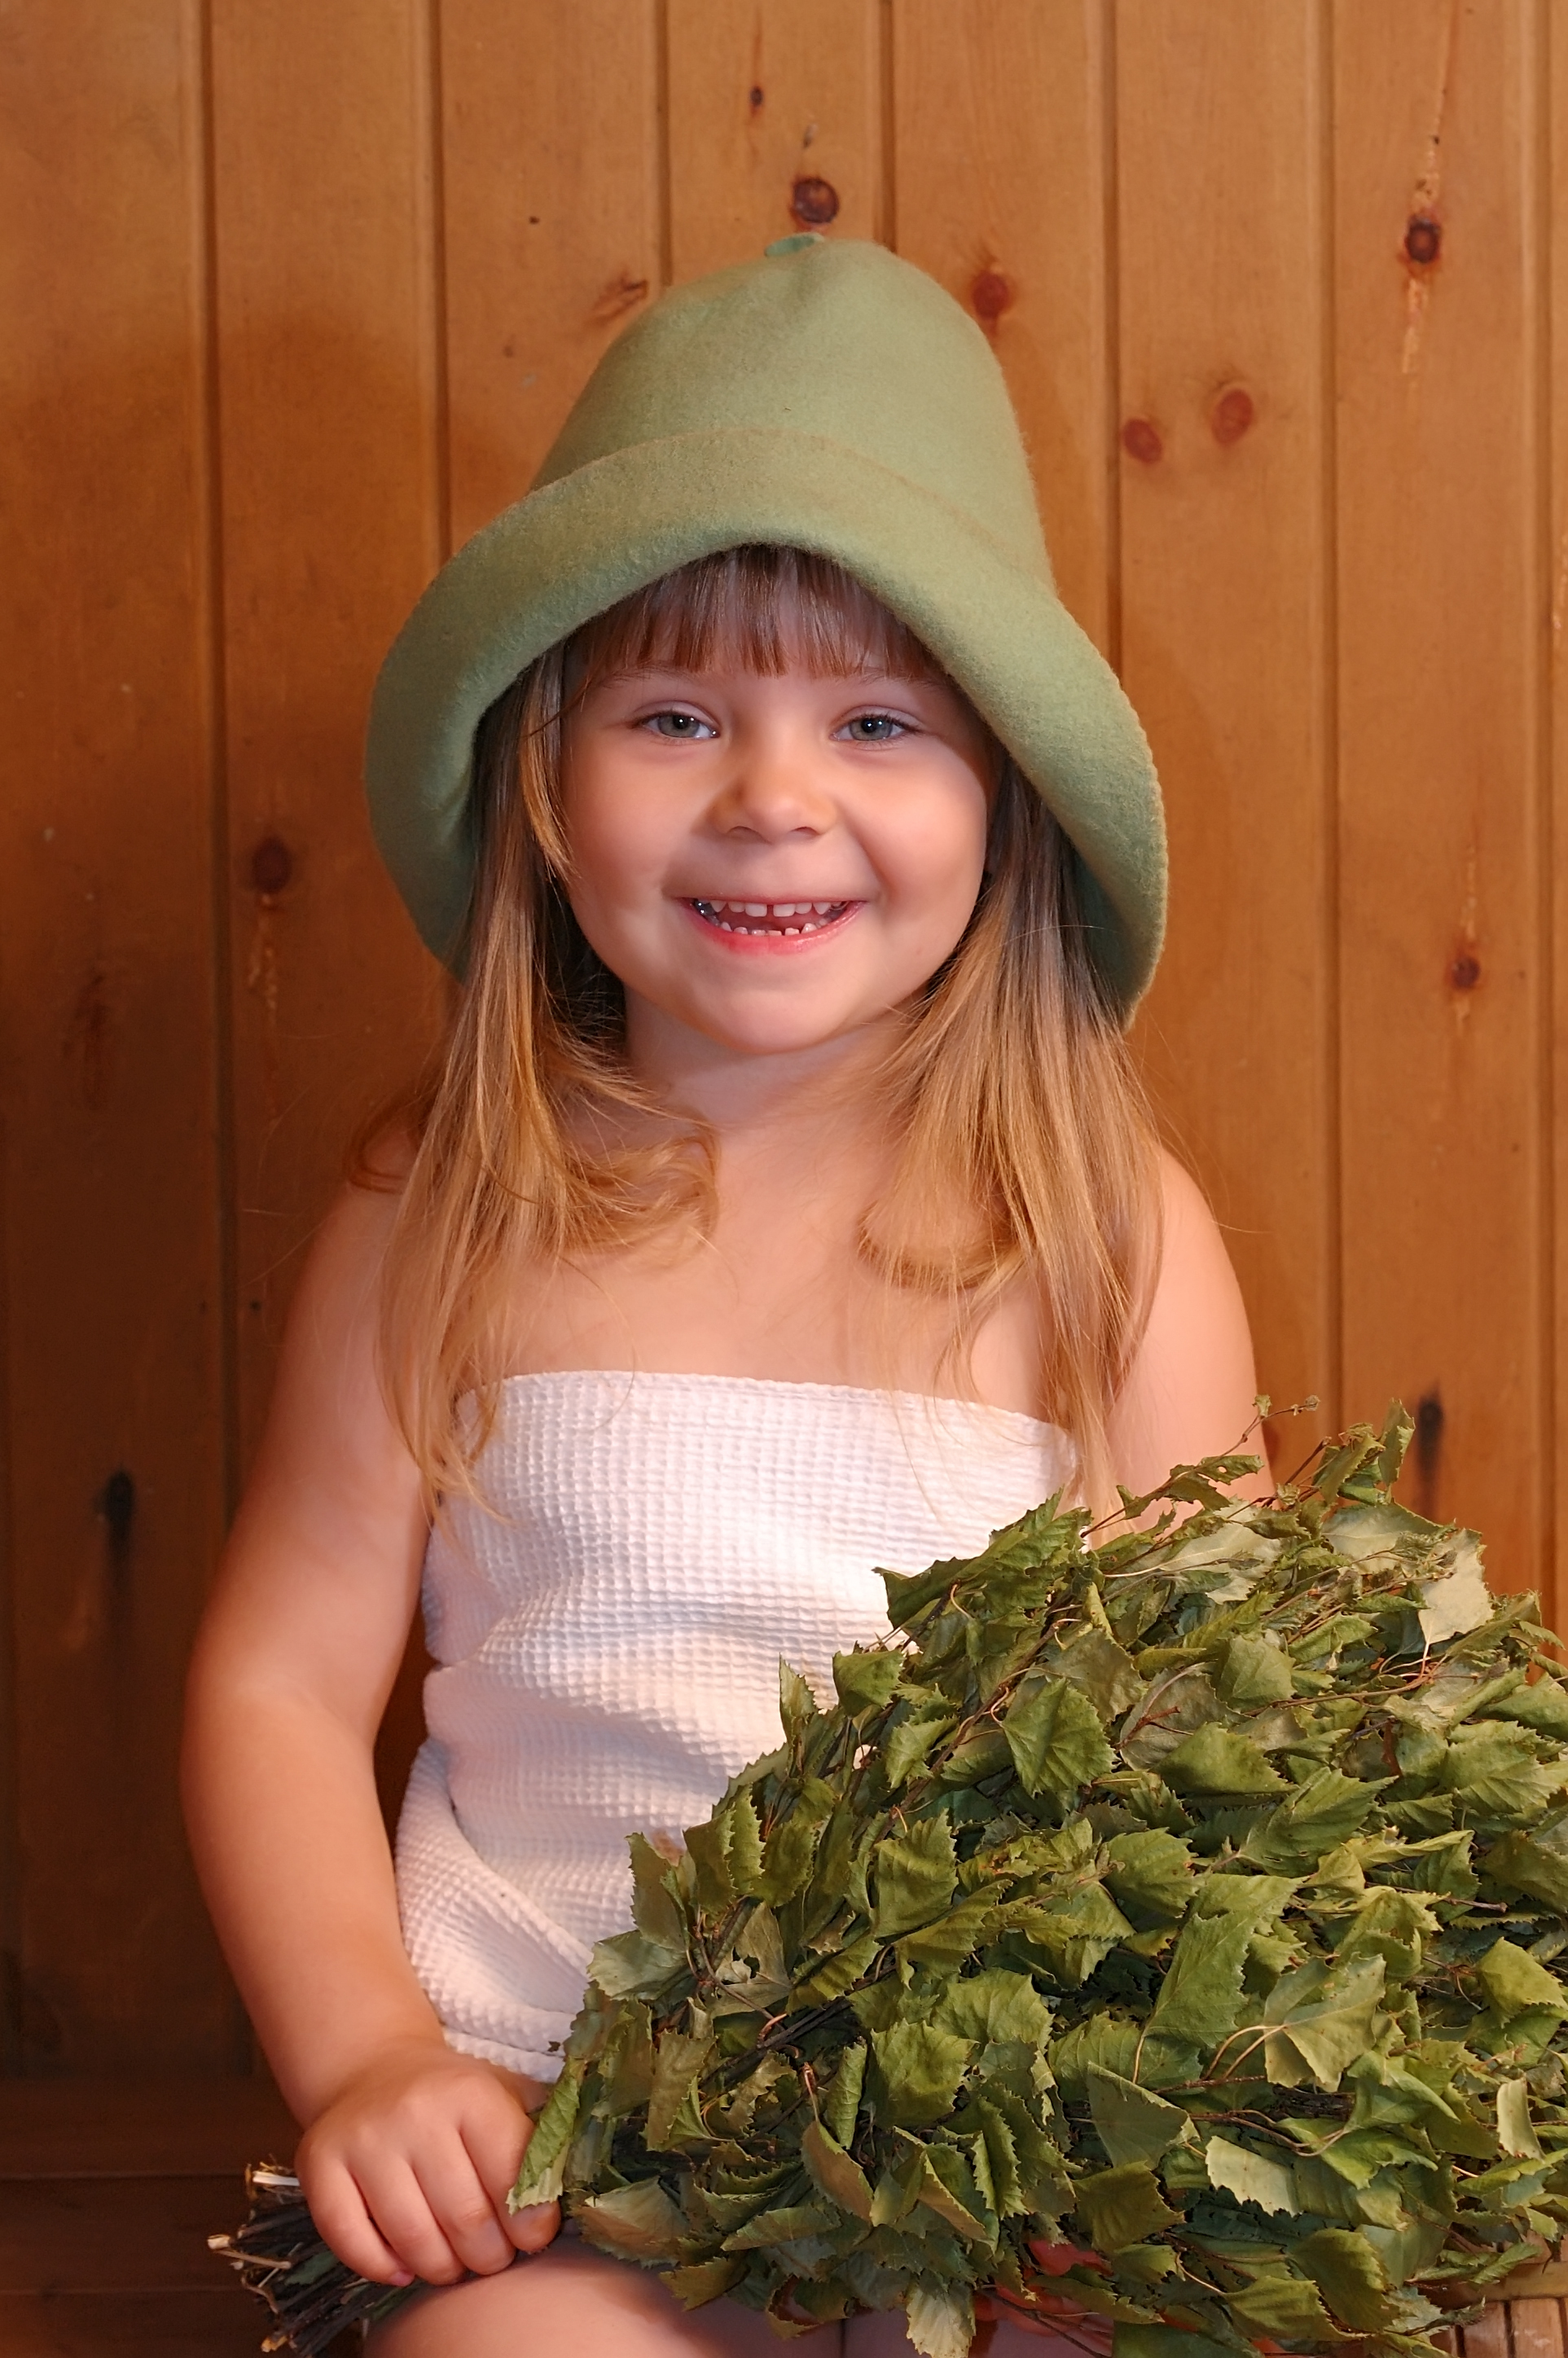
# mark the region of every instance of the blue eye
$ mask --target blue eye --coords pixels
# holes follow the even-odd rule
[[[892,714],[872,712],[855,716],[844,725],[844,733],[851,742],[866,744],[891,742],[906,732],[907,725]]]
[[[694,741],[698,740],[703,732],[713,734],[711,724],[692,713],[677,709],[668,709],[649,716],[643,725],[654,733],[677,741]]]

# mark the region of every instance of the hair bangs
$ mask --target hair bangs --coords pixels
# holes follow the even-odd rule
[[[665,575],[584,625],[568,644],[568,674],[576,689],[607,675],[660,669],[699,672],[730,668],[774,677],[795,668],[817,677],[853,676],[863,672],[902,678],[942,680],[945,675],[918,637],[849,572],[831,559],[793,547],[756,545],[726,549]]]

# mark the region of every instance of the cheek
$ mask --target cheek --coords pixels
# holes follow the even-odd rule
[[[983,785],[977,780],[957,784],[905,813],[902,826],[888,830],[881,848],[883,873],[913,915],[922,914],[950,922],[956,917],[960,931],[976,902],[983,875],[989,837],[989,807]]]
[[[580,915],[584,907],[610,911],[626,907],[645,893],[659,867],[659,841],[643,798],[590,776],[568,777],[562,797],[563,829],[570,872],[568,896]]]

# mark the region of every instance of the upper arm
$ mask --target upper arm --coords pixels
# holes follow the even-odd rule
[[[377,1360],[380,1275],[397,1198],[349,1186],[328,1216],[304,1269],[289,1316],[267,1426],[199,1640],[193,1673],[197,1694],[264,1685],[308,1693],[372,1738],[398,1666],[416,1602],[427,1524],[421,1478],[384,1403]]]
[[[1116,1476],[1130,1491],[1152,1490],[1175,1465],[1237,1449],[1261,1455],[1252,1345],[1240,1292],[1216,1220],[1195,1183],[1169,1155],[1162,1155],[1163,1213],[1161,1261],[1149,1317],[1108,1428]],[[1234,1487],[1243,1496],[1267,1496],[1273,1487],[1266,1466]]]

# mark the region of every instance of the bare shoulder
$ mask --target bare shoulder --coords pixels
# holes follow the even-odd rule
[[[1151,1488],[1174,1464],[1241,1447],[1258,1448],[1254,1355],[1244,1302],[1219,1226],[1199,1185],[1173,1155],[1161,1153],[1162,1219],[1160,1262],[1147,1323],[1112,1418],[1110,1436],[1119,1477],[1130,1489]],[[1266,1490],[1266,1472],[1239,1487]]]

